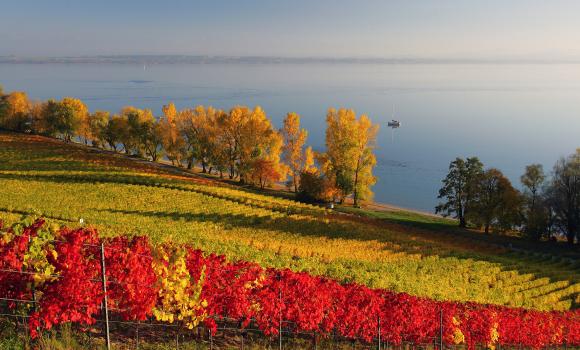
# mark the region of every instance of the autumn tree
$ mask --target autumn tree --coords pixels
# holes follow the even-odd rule
[[[45,110],[47,104],[46,102],[32,101],[30,104],[29,116],[30,124],[30,128],[32,132],[36,134],[47,135],[50,133],[50,126],[45,118],[46,115]]]
[[[221,114],[218,121],[220,132],[217,136],[221,155],[226,164],[229,174],[228,173],[230,179],[234,179],[236,176],[236,165],[240,156],[241,130],[245,122],[246,117],[249,113],[249,108],[237,106],[233,108],[227,113]]]
[[[305,149],[304,156],[304,162],[302,170],[302,172],[311,173],[316,173],[317,169],[315,165],[315,152],[313,151],[311,146],[309,146]]]
[[[483,172],[477,179],[475,186],[473,202],[469,213],[469,218],[476,224],[484,227],[485,233],[489,233],[490,229],[493,225],[502,230],[507,230],[518,224],[519,218],[521,200],[520,194],[512,185],[508,178],[504,176],[502,172],[495,168],[491,168]]]
[[[237,167],[241,183],[247,182],[252,176],[254,162],[259,159],[267,160],[273,168],[271,173],[276,173],[280,176],[274,181],[281,181],[286,174],[285,167],[280,163],[282,143],[283,144],[282,138],[278,132],[274,130],[270,121],[261,107],[257,106],[252,110],[246,107],[238,107],[234,108],[234,114],[239,113],[241,116],[239,147],[239,157]]]
[[[436,213],[440,213],[446,216],[453,216],[458,219],[460,227],[466,227],[467,223],[467,215],[472,204],[473,199],[475,196],[475,190],[476,184],[483,172],[483,165],[477,157],[468,157],[467,160],[458,157],[450,163],[448,175],[442,180],[443,185],[438,194],[438,199],[445,199],[445,202],[440,203],[435,209]]]
[[[106,111],[97,110],[89,115],[87,119],[88,127],[91,141],[93,146],[99,147],[103,147],[106,142],[106,129],[110,119],[110,114]]]
[[[201,164],[203,173],[207,172],[212,160],[213,153],[215,149],[216,135],[216,125],[223,112],[212,107],[197,106],[196,108],[183,110],[177,113],[177,125],[187,145],[188,153],[188,168],[192,168],[196,160]]]
[[[49,127],[49,134],[62,137],[66,142],[70,142],[77,132],[83,119],[88,111],[87,107],[80,100],[69,97],[65,97],[60,101],[48,100],[44,109],[46,122]]]
[[[109,120],[104,130],[104,139],[108,145],[113,151],[118,152],[119,145],[123,145],[124,149],[127,150],[129,146],[125,143],[130,139],[127,135],[128,125],[127,120],[124,116],[118,115],[113,115]]]
[[[161,157],[163,150],[162,146],[163,142],[162,137],[162,128],[158,122],[151,113],[147,113],[147,119],[142,121],[140,127],[140,143],[145,152],[145,155],[155,162]]]
[[[139,109],[132,106],[127,106],[122,109],[121,114],[121,118],[125,120],[126,124],[126,129],[121,134],[120,140],[127,154],[134,154],[140,156],[144,155],[151,158],[154,162],[158,159],[161,151],[161,138],[159,129],[155,118],[150,109]]]
[[[300,177],[300,173],[304,170],[305,164],[305,159],[304,146],[308,134],[305,129],[300,129],[300,116],[296,113],[288,113],[284,119],[281,133],[284,139],[283,154],[283,161],[287,164],[295,192],[297,192]]]
[[[168,159],[171,161],[174,166],[182,166],[182,160],[186,157],[187,147],[185,140],[176,124],[177,112],[174,103],[169,103],[168,105],[164,105],[162,109],[164,115],[159,122],[159,129],[161,136],[162,146]]]
[[[0,127],[10,130],[17,131],[24,131],[27,129],[29,122],[30,103],[26,93],[16,91],[0,97]]]
[[[76,135],[82,132],[81,137],[82,135],[86,142],[88,135],[88,125],[87,121],[88,115],[88,109],[86,105],[79,99],[70,97],[64,97],[60,102],[64,108],[70,111],[71,117],[71,122],[68,129],[64,131],[64,135],[69,141]]]
[[[373,194],[370,187],[376,183],[376,179],[372,172],[373,169],[376,164],[376,158],[374,154],[374,149],[376,145],[376,138],[378,131],[378,125],[374,125],[366,115],[362,115],[357,122],[354,135],[356,148],[354,154],[355,158],[353,196],[354,206],[358,208],[360,199],[367,199],[371,198]]]
[[[371,172],[376,164],[376,159],[373,152],[375,147],[378,126],[373,124],[367,116],[362,115],[358,120],[354,111],[349,109],[329,109],[326,120],[327,121],[326,140],[327,155],[330,162],[330,169],[334,174],[336,187],[341,191],[340,199],[342,203],[347,196],[353,193],[354,205],[358,206],[361,199],[369,198],[372,194],[370,187],[377,181]]]

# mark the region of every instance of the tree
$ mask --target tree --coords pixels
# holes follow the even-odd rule
[[[25,92],[20,92],[16,91],[4,96],[0,96],[0,127],[10,130],[17,131],[26,131],[29,125],[29,119],[30,103]]]
[[[336,110],[332,108],[328,111],[326,120],[327,124],[326,135],[326,148],[329,164],[328,170],[333,172],[336,188],[340,190],[339,200],[342,204],[345,198],[353,191],[354,179],[355,156],[354,152],[356,145],[354,138],[351,136],[355,134],[356,115],[353,110],[342,109]]]
[[[305,161],[305,155],[303,149],[308,134],[305,129],[300,129],[300,116],[296,113],[288,113],[284,119],[281,133],[284,139],[283,154],[283,159],[288,166],[295,193],[298,191],[299,178],[300,174],[304,169]]]
[[[314,173],[318,171],[315,165],[315,154],[311,146],[308,146],[305,151],[304,158],[305,158],[303,167],[302,172]]]
[[[239,177],[240,183],[252,182],[256,179],[254,166],[259,159],[266,160],[271,164],[275,171],[271,172],[281,175],[276,181],[282,181],[286,175],[286,170],[280,162],[282,143],[282,137],[272,126],[264,111],[258,106],[253,109],[243,106],[235,106],[226,114],[220,114],[216,117],[219,133],[214,134],[218,144],[222,144],[217,159],[226,160],[230,178]]]
[[[50,127],[45,119],[46,115],[45,110],[47,103],[43,102],[33,101],[30,105],[29,117],[30,123],[30,128],[33,133],[44,135],[48,135],[50,132]]]
[[[126,106],[121,110],[120,117],[115,123],[119,125],[118,134],[118,139],[123,145],[126,154],[133,154],[139,156],[144,155],[156,160],[159,156],[161,142],[159,132],[156,126],[156,121],[150,109],[141,110],[132,106]]]
[[[69,97],[65,97],[60,101],[48,100],[45,109],[45,119],[51,135],[61,136],[66,142],[72,141],[72,137],[76,134],[84,117],[87,112],[87,108],[80,100]]]
[[[70,123],[67,128],[63,129],[63,133],[68,141],[71,141],[72,137],[81,132],[86,144],[88,136],[88,109],[86,105],[79,99],[70,97],[65,97],[60,102],[63,106],[63,108],[70,110],[71,118]]]
[[[192,168],[196,159],[201,164],[203,173],[207,173],[209,167],[212,162],[213,155],[215,148],[216,137],[215,132],[217,131],[216,126],[220,117],[225,112],[211,107],[198,106],[193,109],[186,109],[177,113],[177,121],[176,123],[186,142],[188,150],[188,168]]]
[[[521,176],[520,180],[525,189],[524,196],[524,214],[525,222],[524,231],[529,238],[536,240],[540,240],[547,227],[549,214],[545,205],[541,191],[546,178],[541,164],[533,164],[526,166],[525,173]]]
[[[221,146],[221,153],[223,158],[226,162],[229,173],[229,178],[233,180],[236,176],[236,164],[240,156],[241,131],[243,123],[244,115],[249,114],[247,107],[236,106],[227,113],[221,114],[218,119],[218,123],[220,130],[218,137],[218,142]]]
[[[340,191],[341,204],[348,195],[353,194],[354,204],[358,207],[360,199],[365,199],[373,193],[369,189],[376,181],[371,171],[377,162],[373,153],[375,145],[378,126],[374,125],[367,116],[363,115],[357,120],[355,112],[346,108],[337,110],[330,108],[327,114],[326,146],[329,165],[328,170],[334,173],[335,185]]]
[[[335,173],[332,166],[331,161],[327,153],[314,153],[309,146],[306,153],[307,157],[307,164],[314,162],[308,158],[313,156],[319,165],[319,169],[313,166],[305,167],[301,175],[299,190],[297,197],[299,200],[307,202],[335,202],[342,195],[341,191],[336,185]]]
[[[376,158],[373,152],[376,144],[376,136],[378,132],[378,125],[374,125],[366,115],[362,115],[358,121],[356,127],[356,132],[354,136],[356,148],[354,154],[356,158],[356,164],[354,170],[354,191],[353,198],[355,207],[359,207],[359,200],[372,197],[372,193],[369,188],[376,183],[376,178],[372,175],[372,170],[376,164]]]
[[[579,233],[580,221],[580,148],[575,153],[566,158],[562,158],[555,164],[551,181],[549,186],[548,195],[551,206],[555,216],[555,224],[559,227],[560,231],[565,233],[568,243],[573,244]]]
[[[255,159],[252,163],[252,170],[251,177],[254,183],[256,180],[261,189],[263,189],[269,184],[276,181],[280,178],[280,174],[278,173],[274,162],[270,160],[262,159]]]
[[[485,234],[489,232],[493,224],[502,230],[506,230],[511,228],[517,224],[520,208],[520,196],[518,191],[512,186],[510,181],[498,169],[492,168],[485,171],[477,178],[472,206],[473,210],[469,211],[469,216],[473,222],[484,227]]]
[[[88,134],[91,134],[92,145],[98,147],[103,147],[107,141],[106,140],[106,130],[109,123],[110,117],[109,112],[98,110],[88,116]]]
[[[128,139],[127,133],[128,127],[127,119],[120,115],[113,115],[109,120],[106,127],[104,131],[104,138],[109,146],[113,151],[117,152],[119,143],[120,145],[121,143],[127,152],[128,147],[129,147],[126,143]]]
[[[467,161],[459,157],[450,163],[449,168],[449,172],[443,181],[443,185],[439,192],[438,198],[447,201],[439,204],[435,209],[436,213],[441,213],[445,216],[453,216],[459,220],[459,227],[466,227],[467,223],[467,214],[471,205],[474,194],[474,185],[479,177],[483,172],[483,165],[477,157],[468,157]]]
[[[162,145],[162,129],[160,125],[157,121],[152,114],[148,114],[147,119],[142,121],[140,127],[140,142],[145,152],[146,156],[150,157],[153,162],[157,161],[161,155],[163,150]]]
[[[186,157],[187,149],[186,143],[176,124],[177,112],[174,103],[169,103],[168,105],[164,105],[162,109],[164,115],[159,122],[159,129],[161,136],[162,146],[168,159],[171,161],[174,166],[182,166],[182,160]]]

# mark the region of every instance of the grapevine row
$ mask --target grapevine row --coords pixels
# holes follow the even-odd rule
[[[70,322],[89,324],[96,322],[104,296],[100,282],[100,244],[104,242],[108,301],[124,320],[143,320],[151,318],[170,323],[177,322],[191,330],[201,323],[215,331],[216,321],[226,317],[238,319],[246,326],[252,319],[266,335],[277,335],[282,319],[292,324],[296,332],[317,332],[321,335],[334,333],[349,338],[362,338],[370,342],[380,334],[381,338],[393,344],[400,344],[403,340],[419,343],[428,342],[440,334],[439,314],[443,315],[443,341],[448,344],[465,344],[472,350],[476,344],[511,346],[516,344],[536,348],[559,345],[580,346],[580,311],[547,312],[472,303],[440,302],[385,290],[373,289],[357,284],[341,284],[331,279],[288,270],[267,269],[246,261],[229,262],[224,256],[208,254],[190,247],[167,244],[154,247],[144,237],[100,239],[96,230],[89,228],[48,228],[42,218],[32,223],[20,224],[4,229],[0,242],[0,298],[17,300],[37,300],[29,321],[30,332],[34,336],[58,324]],[[11,308],[26,307],[15,302],[8,302]]]

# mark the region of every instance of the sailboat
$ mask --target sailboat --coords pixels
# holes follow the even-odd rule
[[[394,120],[392,120],[387,123],[388,127],[397,128],[399,128],[401,125],[400,121],[396,120],[392,119]]]
[[[399,128],[401,125],[400,121],[394,119],[390,120],[392,121],[387,122],[387,126],[393,128]],[[394,104],[393,107],[392,118],[394,118],[395,113],[394,110]]]

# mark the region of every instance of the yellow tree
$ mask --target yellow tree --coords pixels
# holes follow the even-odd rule
[[[188,168],[191,168],[196,160],[201,164],[203,173],[208,172],[208,167],[212,161],[212,156],[215,146],[215,139],[216,125],[223,112],[212,107],[197,106],[193,109],[186,109],[177,113],[177,125],[187,144],[188,150]]]
[[[70,142],[77,133],[82,121],[86,117],[88,110],[82,101],[78,99],[70,97],[64,97],[61,101],[49,100],[46,103],[43,109],[45,121],[48,128],[48,133],[54,135],[60,135],[66,142]]]
[[[373,152],[379,126],[373,125],[368,116],[362,115],[358,121],[354,110],[348,109],[341,109],[337,110],[330,108],[327,117],[326,141],[328,164],[328,172],[332,172],[335,180],[335,185],[340,191],[340,201],[343,202],[346,197],[353,193],[354,204],[358,207],[360,199],[368,198],[372,194],[370,188],[376,181],[372,174],[372,170],[376,162]]]
[[[48,134],[49,128],[45,119],[45,114],[44,110],[46,107],[46,102],[33,101],[30,105],[29,117],[31,125],[31,129],[33,133],[40,134]]]
[[[332,108],[327,112],[326,148],[328,160],[328,169],[327,173],[331,172],[335,181],[336,188],[340,190],[340,202],[342,203],[347,196],[353,192],[353,172],[355,165],[355,156],[354,152],[356,145],[353,136],[355,133],[356,116],[353,110],[349,109],[342,109],[336,110]]]
[[[20,92],[16,91],[2,97],[0,102],[1,106],[0,117],[0,126],[10,130],[21,131],[26,131],[30,108],[30,103],[25,92]]]
[[[277,181],[283,180],[285,176],[285,170],[280,163],[280,155],[283,142],[278,132],[273,129],[271,122],[267,117],[265,112],[259,105],[252,110],[246,107],[238,107],[234,108],[234,113],[239,115],[240,119],[239,132],[239,158],[237,166],[240,178],[240,182],[245,182],[252,174],[254,162],[259,159],[267,160],[271,162],[271,166],[280,173]]]
[[[174,166],[182,166],[182,160],[185,158],[187,150],[187,146],[185,141],[176,124],[177,115],[177,111],[173,103],[169,103],[168,105],[164,105],[162,109],[164,116],[160,119],[159,123],[162,145],[168,158]]]
[[[91,136],[92,146],[103,147],[105,143],[105,131],[109,122],[110,118],[110,112],[98,110],[88,116],[88,122],[89,132]]]
[[[66,108],[70,110],[72,123],[70,129],[65,132],[69,141],[73,136],[77,133],[84,138],[85,143],[87,143],[88,138],[90,135],[90,129],[88,123],[88,109],[86,105],[79,99],[70,97],[66,97],[61,100],[61,104]]]
[[[156,161],[160,155],[161,149],[161,141],[160,132],[155,118],[151,110],[147,109],[142,110],[131,106],[127,106],[122,109],[121,116],[126,118],[128,127],[127,131],[123,136],[123,143],[126,153],[132,152],[138,155],[142,155],[144,153],[154,161]]]
[[[292,112],[287,114],[283,122],[281,133],[284,139],[283,154],[283,158],[288,167],[295,193],[297,192],[299,183],[300,173],[303,171],[305,163],[305,154],[303,148],[308,134],[305,129],[300,129],[300,116],[296,113]]]
[[[304,156],[304,162],[302,172],[313,173],[313,174],[317,172],[317,169],[315,165],[315,154],[311,146],[309,146],[305,149]]]
[[[376,138],[378,131],[378,125],[372,124],[371,120],[366,115],[362,115],[356,123],[355,133],[353,136],[355,143],[355,149],[353,153],[356,160],[354,171],[354,176],[353,195],[354,205],[358,207],[360,199],[368,199],[372,197],[372,192],[369,188],[376,183],[376,179],[371,172],[376,164],[376,158],[373,152],[376,146]]]
[[[287,171],[287,166],[281,162],[280,163],[283,143],[282,135],[276,132],[274,132],[269,139],[265,140],[265,143],[259,146],[261,150],[251,162],[250,173],[250,178],[253,183],[257,182],[261,189],[278,181],[282,181],[285,179]]]
[[[236,176],[236,165],[240,157],[241,131],[250,112],[247,106],[236,106],[227,113],[222,114],[218,119],[218,122],[220,133],[216,135],[218,142],[221,146],[221,152],[228,169],[230,179],[234,179]]]

